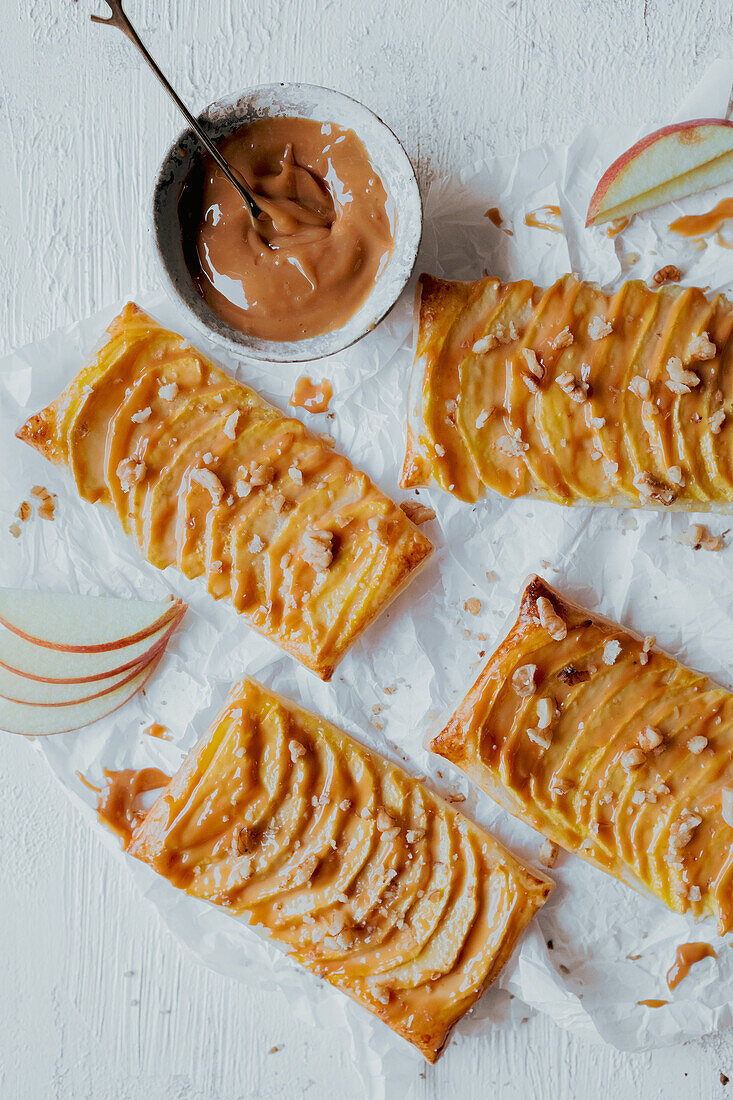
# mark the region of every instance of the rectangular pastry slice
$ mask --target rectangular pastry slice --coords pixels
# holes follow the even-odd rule
[[[161,569],[174,564],[190,578],[202,577],[214,599],[229,598],[250,625],[327,680],[344,652],[405,584],[431,551],[431,543],[369,479],[295,418],[286,417],[250,389],[233,379],[178,335],[166,330],[132,303],[108,328],[108,338],[58,399],[27,422],[17,434],[54,463],[68,465],[82,499],[112,507],[147,559]]]
[[[627,282],[613,295],[567,274],[546,290],[526,281],[504,284],[494,277],[463,283],[421,276],[416,297],[416,354],[409,394],[407,448],[401,484],[406,487],[436,484],[463,500],[473,502],[489,488],[507,497],[530,495],[565,504],[595,503],[695,510],[733,510],[733,306],[722,294],[709,301],[700,289],[675,286],[653,291],[640,281]]]
[[[221,717],[191,754],[135,832],[129,850],[182,890],[221,906],[261,928],[301,964],[353,998],[435,1062],[451,1029],[499,973],[526,924],[553,888],[546,878],[521,864],[495,840],[398,767],[377,755],[336,727],[247,679],[233,688]]]
[[[518,618],[443,731],[433,740],[431,748],[458,766],[501,805],[559,845],[578,854],[632,886],[654,893],[675,911],[716,917],[721,934],[733,929],[733,695],[653,647],[654,639],[641,637],[568,601],[536,576],[523,592]]]

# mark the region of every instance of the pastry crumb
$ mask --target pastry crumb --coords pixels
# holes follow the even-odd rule
[[[537,664],[527,664],[516,668],[511,678],[513,688],[516,694],[522,697],[528,697],[534,694],[536,690],[536,681],[538,670]]]
[[[691,524],[686,530],[676,537],[676,541],[682,545],[690,546],[694,550],[702,549],[713,552],[717,552],[723,549],[725,545],[724,534],[712,535],[704,524]]]
[[[594,316],[591,320],[588,326],[588,334],[591,339],[595,341],[600,340],[609,335],[613,330],[611,323],[601,316]]]
[[[537,858],[539,863],[548,869],[554,868],[559,855],[559,847],[555,844],[548,840],[544,840],[539,848]]]
[[[711,341],[707,332],[703,332],[693,336],[688,343],[686,359],[688,363],[693,360],[700,361],[707,361],[717,356],[717,345]]]
[[[602,655],[602,659],[605,665],[613,665],[618,658],[621,652],[621,643],[616,639],[611,639],[604,644]]]
[[[14,523],[9,526],[9,531],[12,536],[17,539],[21,536],[21,529],[20,524]]]
[[[474,597],[467,599],[464,605],[464,609],[474,616],[476,616],[482,611],[482,605],[480,600]]]
[[[564,639],[567,635],[567,626],[563,619],[557,614],[551,601],[546,597],[539,597],[536,602],[537,611],[542,627],[547,630],[553,640],[560,641]]]

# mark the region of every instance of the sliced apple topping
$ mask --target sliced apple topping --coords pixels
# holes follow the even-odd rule
[[[497,973],[530,915],[548,894],[550,884],[521,865],[478,828],[397,768],[327,723],[247,680],[233,688],[224,713],[135,831],[129,850],[182,888],[247,917],[309,968],[372,1010],[434,1061],[450,1028],[475,1001],[489,978]]]

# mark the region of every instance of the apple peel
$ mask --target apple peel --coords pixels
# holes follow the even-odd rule
[[[614,161],[599,181],[589,205],[586,226],[598,225],[707,190],[733,179],[733,121],[722,119],[698,119],[666,126],[644,137]]]

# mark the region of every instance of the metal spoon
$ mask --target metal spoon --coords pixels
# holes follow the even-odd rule
[[[121,0],[104,0],[111,12],[111,16],[107,18],[91,14],[91,20],[96,23],[114,27],[123,32],[135,46],[153,71],[200,140],[230,182],[239,193],[254,224],[260,216],[261,209],[246,186],[220,153],[218,149],[182,101],[147,50],[123,9]]]

